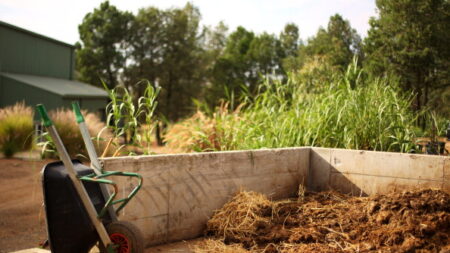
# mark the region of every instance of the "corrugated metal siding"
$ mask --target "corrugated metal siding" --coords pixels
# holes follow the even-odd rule
[[[7,72],[49,76],[53,77],[69,79],[72,77],[72,60],[73,49],[67,46],[55,43],[48,40],[12,29],[8,27],[0,26],[0,71]]]
[[[70,108],[72,107],[71,103],[74,101],[78,101],[79,105],[80,105],[81,109],[86,110],[93,112],[97,112],[100,110],[104,110],[107,104],[107,99],[94,99],[84,98],[80,98],[78,99],[63,99],[63,103],[64,107]]]
[[[59,96],[38,88],[4,77],[2,77],[2,84],[3,88],[1,96],[2,106],[12,105],[18,102],[25,101],[26,105],[30,106],[34,108],[37,104],[41,103],[45,105],[48,110],[59,108],[63,106],[63,99]],[[37,118],[35,114],[35,121]]]
[[[79,104],[82,110],[86,110],[92,112],[97,113],[103,121],[106,120],[105,111],[106,106],[108,102],[108,98],[80,98],[78,99],[64,99],[64,106],[68,108],[71,108],[71,103],[74,101],[78,101]]]
[[[0,108],[1,108],[5,106],[3,102],[3,97],[5,93],[3,89],[3,84],[2,86],[3,81],[3,77],[1,75],[0,78]]]

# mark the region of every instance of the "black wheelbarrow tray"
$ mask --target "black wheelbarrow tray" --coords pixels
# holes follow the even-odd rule
[[[99,236],[88,215],[79,196],[76,191],[69,177],[66,169],[61,161],[57,161],[46,165],[43,169],[42,174],[42,179],[48,236],[50,247],[52,252],[80,253],[88,252],[99,240]],[[121,234],[121,231],[115,231],[120,224],[133,230],[133,226],[126,222],[113,222],[108,214],[107,209],[109,205],[121,204],[115,211],[119,212],[137,192],[143,183],[140,174],[114,171],[112,172],[106,172],[101,176],[96,176],[92,168],[86,166],[77,160],[72,160],[74,167],[88,194],[90,199],[94,206],[113,243],[123,243],[131,244],[134,242],[126,242],[131,239],[129,234]],[[127,197],[122,199],[114,200],[117,195],[117,185],[112,181],[104,178],[110,176],[127,176],[139,178],[139,183]],[[109,184],[114,186],[114,190],[109,199],[105,201],[99,186],[100,183]],[[135,244],[141,243],[138,238]]]
[[[78,160],[71,160],[67,153],[55,128],[47,115],[44,107],[40,105],[38,109],[51,136],[62,160],[47,164],[42,171],[42,179],[48,238],[51,251],[55,253],[88,253],[97,242],[101,253],[142,253],[144,248],[142,235],[138,228],[129,222],[117,220],[117,215],[136,194],[142,186],[142,177],[136,173],[113,171],[100,171],[84,165]],[[116,200],[118,190],[116,183],[109,179],[112,176],[137,177],[138,183],[128,196]],[[111,193],[103,194],[102,189],[107,185],[113,189]]]

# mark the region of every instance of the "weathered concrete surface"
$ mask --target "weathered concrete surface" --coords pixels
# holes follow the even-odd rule
[[[385,193],[394,190],[403,190],[407,189],[429,187],[447,189],[450,182],[450,157],[382,152],[338,149],[316,148],[311,148],[310,159],[311,166],[310,170],[309,187],[314,190],[320,190],[333,189],[357,195],[370,195],[378,193]]]
[[[10,253],[51,253],[49,252],[51,251],[37,248],[31,248],[33,249],[28,249],[12,252]]]
[[[186,154],[111,158],[103,160],[105,169],[138,172],[144,177],[144,186],[134,200],[130,202],[124,212],[123,218],[133,222],[143,231],[147,246],[195,238],[202,235],[207,221],[215,210],[221,207],[240,189],[261,192],[274,199],[286,198],[295,195],[300,184],[306,184],[308,189],[319,191],[333,189],[356,195],[368,195],[396,190],[401,190],[422,187],[442,188],[450,191],[450,157],[351,150],[302,147],[304,148],[294,148]],[[122,191],[127,193],[132,187],[131,182],[121,181]]]
[[[143,232],[148,245],[171,242],[186,239],[194,238],[202,235],[207,221],[215,210],[219,208],[229,200],[233,194],[241,189],[261,192],[274,199],[286,198],[296,194],[299,184],[306,182],[309,166],[309,148],[289,148],[283,149],[223,152],[131,157],[103,159],[105,170],[116,170],[138,172],[144,177],[144,186],[135,199],[131,201],[125,210],[124,218],[134,222]]]

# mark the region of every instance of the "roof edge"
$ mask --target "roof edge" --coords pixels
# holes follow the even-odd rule
[[[75,46],[71,44],[52,38],[26,29],[10,24],[0,20],[0,26],[3,26],[20,32],[28,34],[32,36],[37,37],[41,39],[47,40],[61,45],[75,49]]]
[[[60,79],[66,81],[82,83],[82,84],[92,86],[93,88],[97,88],[101,90],[101,88],[85,83],[81,82],[77,80],[71,80],[52,77],[35,75],[23,74],[18,73],[0,72],[0,77],[3,77],[29,85],[33,86],[35,88],[41,89],[43,88],[37,87],[31,83],[26,81],[20,80],[10,75],[18,75],[33,76],[47,78],[56,79]],[[64,99],[74,99],[78,98],[95,99],[101,98],[104,99],[108,99],[109,97],[107,93],[103,95],[99,95],[71,94],[62,94],[50,89],[42,89],[45,90],[45,91],[55,95],[59,96]]]
[[[59,95],[64,99],[77,99],[81,97],[81,98],[86,99],[107,99],[110,98],[106,95],[104,96],[98,95],[88,95],[90,96],[84,95],[77,96],[75,95]]]
[[[13,77],[8,75],[10,73],[4,72],[0,72],[0,77],[8,78],[8,79],[23,83],[23,84],[32,85],[33,88],[40,89],[39,87],[34,86],[31,84],[27,82],[25,82],[18,80]],[[61,96],[62,96],[62,95],[54,91],[50,90],[45,90],[45,91],[54,95]],[[16,73],[12,73],[10,74],[14,74]]]

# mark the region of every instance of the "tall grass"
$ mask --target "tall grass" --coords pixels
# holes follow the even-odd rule
[[[31,107],[27,107],[23,102],[21,103],[16,103],[15,105],[6,107],[0,110],[0,152],[2,152],[4,156],[8,158],[12,157],[15,153],[21,151],[28,150],[32,147],[34,126],[33,121],[33,111]]]
[[[53,122],[70,156],[74,157],[76,156],[87,157],[87,151],[75,118],[74,112],[68,109],[61,108],[59,109],[50,111],[49,115]],[[106,146],[107,140],[113,137],[109,130],[105,130],[105,125],[96,114],[87,112],[83,110],[82,112],[90,135],[94,137],[94,146],[98,154],[102,154]],[[52,157],[55,155],[56,151],[54,144],[48,133],[43,133],[44,139],[45,140],[37,144],[42,148],[42,155]]]
[[[221,115],[228,120],[220,121],[216,128],[221,130],[221,135],[229,137],[222,138],[221,149],[251,149],[302,146],[313,146],[371,150],[407,152],[414,147],[414,124],[416,117],[410,110],[411,95],[404,95],[398,87],[398,81],[393,78],[370,78],[354,63],[348,67],[347,73],[332,74],[320,84],[315,83],[316,87],[311,87],[311,82],[305,82],[300,73],[290,74],[288,82],[274,81],[267,81],[260,86],[260,90],[256,96],[247,96],[245,104],[238,117],[228,117]],[[196,129],[197,136],[208,135],[206,128]],[[205,150],[202,145],[192,147],[192,151]],[[206,150],[218,150],[215,144],[206,148]],[[167,139],[174,139],[169,136]]]
[[[204,151],[229,150],[234,148],[235,142],[233,140],[234,136],[237,131],[236,127],[239,120],[239,115],[241,107],[239,107],[233,111],[229,111],[229,104],[223,102],[214,113],[202,112],[199,108],[193,116],[177,124],[174,124],[168,131],[164,138],[168,146],[173,150],[188,152],[193,151],[199,152]]]

